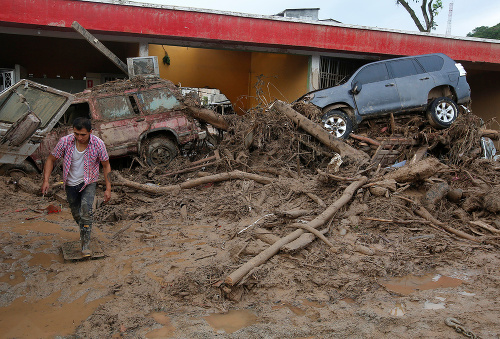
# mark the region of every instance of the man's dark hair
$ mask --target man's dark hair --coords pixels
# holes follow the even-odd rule
[[[91,122],[88,118],[82,117],[77,117],[73,122],[73,127],[77,129],[78,130],[82,130],[80,129],[85,128],[89,133],[92,129]]]

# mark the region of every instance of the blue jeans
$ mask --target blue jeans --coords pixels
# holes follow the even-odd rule
[[[85,225],[91,228],[92,224],[92,208],[95,195],[96,191],[96,183],[92,183],[86,186],[84,190],[80,192],[81,188],[83,187],[84,183],[82,183],[76,186],[65,186],[66,193],[68,202],[70,206],[71,212],[74,219],[81,229]]]

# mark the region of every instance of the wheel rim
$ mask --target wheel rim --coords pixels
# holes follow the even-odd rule
[[[454,119],[455,115],[455,108],[450,103],[446,102],[442,102],[437,105],[436,110],[436,116],[441,122],[448,123],[452,121]]]
[[[328,130],[331,134],[333,134],[338,138],[342,137],[346,132],[347,128],[347,124],[345,120],[343,118],[336,116],[332,116],[327,118],[324,122],[324,128]]]
[[[164,147],[160,146],[155,148],[155,149],[151,151],[150,156],[151,162],[156,166],[163,166],[168,164],[172,159],[171,154],[168,148],[163,146]]]

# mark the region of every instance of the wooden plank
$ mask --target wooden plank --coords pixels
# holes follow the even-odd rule
[[[62,248],[63,256],[65,260],[81,260],[85,258],[95,259],[99,258],[103,258],[105,255],[102,249],[98,240],[92,237],[90,245],[91,255],[90,257],[83,257],[81,251],[81,244],[79,240],[75,241],[67,242],[63,243],[61,247]]]
[[[128,76],[128,70],[127,65],[123,62],[112,52],[106,47],[96,38],[82,26],[76,21],[74,21],[71,26],[74,30],[81,34],[89,43],[102,53],[109,59],[121,70]]]

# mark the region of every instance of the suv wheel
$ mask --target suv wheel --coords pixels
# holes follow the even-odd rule
[[[165,137],[155,137],[146,141],[143,150],[143,155],[148,165],[151,166],[165,167],[177,156],[178,150],[176,144],[171,140]]]
[[[458,115],[458,109],[457,105],[454,101],[447,97],[441,97],[434,100],[429,107],[427,113],[427,117],[430,123],[433,127],[440,128],[446,128],[450,126],[456,119]]]
[[[351,118],[343,112],[339,110],[332,110],[325,114],[322,118],[323,127],[331,134],[337,138],[346,139],[353,130],[353,124]]]

